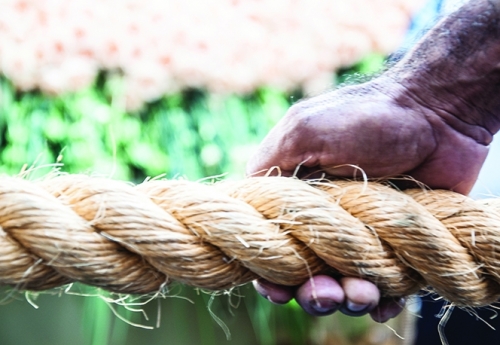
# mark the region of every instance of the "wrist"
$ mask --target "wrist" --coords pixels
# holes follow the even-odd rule
[[[467,4],[438,23],[403,59],[384,75],[387,79],[392,79],[404,89],[398,102],[407,103],[409,98],[440,116],[445,122],[459,131],[469,133],[479,142],[489,143],[482,128],[491,135],[500,130],[500,13],[497,1],[478,0]]]
[[[473,140],[477,143],[486,146],[490,144],[493,139],[493,132],[482,124],[475,123],[466,116],[471,114],[462,111],[452,111],[456,103],[452,102],[458,97],[450,96],[435,97],[437,96],[429,86],[429,78],[425,82],[421,82],[414,79],[408,80],[396,80],[383,74],[382,76],[372,81],[374,88],[386,94],[397,107],[404,109],[406,113],[420,116],[426,119],[426,120],[437,133],[445,128],[451,129]]]

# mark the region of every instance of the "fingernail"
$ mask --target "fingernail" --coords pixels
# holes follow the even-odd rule
[[[404,307],[406,302],[406,298],[384,298],[380,300],[379,305],[370,312],[371,316],[373,320],[379,323],[383,323],[395,317],[402,311]]]
[[[264,296],[268,301],[274,304],[283,304],[278,302],[280,301],[276,301],[271,298],[271,296],[267,295],[265,296]]]
[[[293,297],[293,289],[289,287],[281,286],[269,282],[263,279],[259,279],[254,281],[253,282],[254,287],[259,294],[271,302],[275,304],[285,304],[289,302]]]
[[[347,300],[343,306],[341,308],[341,312],[347,315],[352,316],[361,316],[367,313],[369,310],[371,306],[370,304],[361,304],[355,303],[349,300]]]
[[[339,308],[339,304],[334,301],[330,299],[314,299],[309,302],[310,307],[314,310],[313,314],[317,316],[323,316],[328,315],[333,313]]]
[[[360,312],[368,308],[369,305],[365,304],[360,304],[352,302],[349,299],[348,301],[347,299],[346,306],[350,311],[356,312]]]

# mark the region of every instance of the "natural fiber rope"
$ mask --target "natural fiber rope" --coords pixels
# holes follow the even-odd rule
[[[214,290],[226,289],[262,277],[277,284],[296,285],[305,282],[311,275],[322,273],[361,277],[375,283],[385,296],[405,296],[428,286],[448,300],[462,306],[481,306],[490,304],[500,298],[500,200],[479,202],[449,191],[410,190],[403,193],[380,184],[363,182],[306,183],[292,178],[271,177],[251,178],[236,182],[223,182],[210,185],[180,180],[154,180],[136,186],[122,182],[80,175],[62,175],[36,183],[17,178],[0,178],[0,284],[28,290],[43,290],[76,281],[121,293],[148,293],[158,291],[168,282],[174,280],[193,286]]]

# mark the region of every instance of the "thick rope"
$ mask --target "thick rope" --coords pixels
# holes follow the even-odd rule
[[[321,273],[360,277],[374,282],[385,296],[404,296],[430,286],[444,298],[461,306],[482,306],[490,304],[500,298],[500,200],[479,202],[449,191],[411,190],[401,192],[380,184],[361,182],[308,183],[290,178],[272,177],[252,178],[234,182],[223,182],[209,185],[181,180],[154,180],[136,186],[123,182],[80,175],[62,175],[47,180],[32,182],[17,178],[0,178],[0,284],[28,290],[44,290],[76,281],[121,293],[143,294],[158,291],[170,281],[179,281],[188,285],[213,290],[231,288],[261,277],[278,284],[295,285],[303,283],[313,275]]]

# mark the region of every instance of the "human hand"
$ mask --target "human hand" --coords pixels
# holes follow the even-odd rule
[[[484,128],[467,124],[456,117],[454,123],[449,114],[443,115],[439,108],[434,110],[422,103],[417,94],[388,78],[381,77],[368,83],[347,87],[296,103],[270,132],[260,145],[257,151],[247,164],[247,175],[265,175],[270,167],[278,167],[282,176],[314,177],[316,172],[323,172],[329,175],[341,177],[353,177],[362,171],[370,177],[389,177],[403,174],[408,175],[432,188],[449,189],[465,195],[472,189],[488,151],[488,146],[492,139],[491,134]]]
[[[487,154],[490,137],[485,129],[462,122],[458,114],[453,119],[438,108],[428,106],[420,100],[418,89],[406,87],[387,77],[380,77],[370,82],[333,91],[295,104],[264,140],[247,166],[247,174],[252,175],[264,175],[273,167],[279,167],[281,175],[307,177],[316,172],[323,172],[333,176],[351,177],[362,169],[369,177],[387,177],[406,174],[433,188],[443,188],[466,194],[472,187]],[[401,299],[381,299],[379,291],[374,284],[357,278],[345,277],[338,280],[327,276],[315,276],[300,287],[284,287],[261,280],[255,282],[256,290],[271,301],[277,303],[285,303],[294,297],[304,310],[313,315],[326,315],[339,310],[347,315],[358,316],[369,313],[375,321],[384,322],[400,313],[404,305]]]

